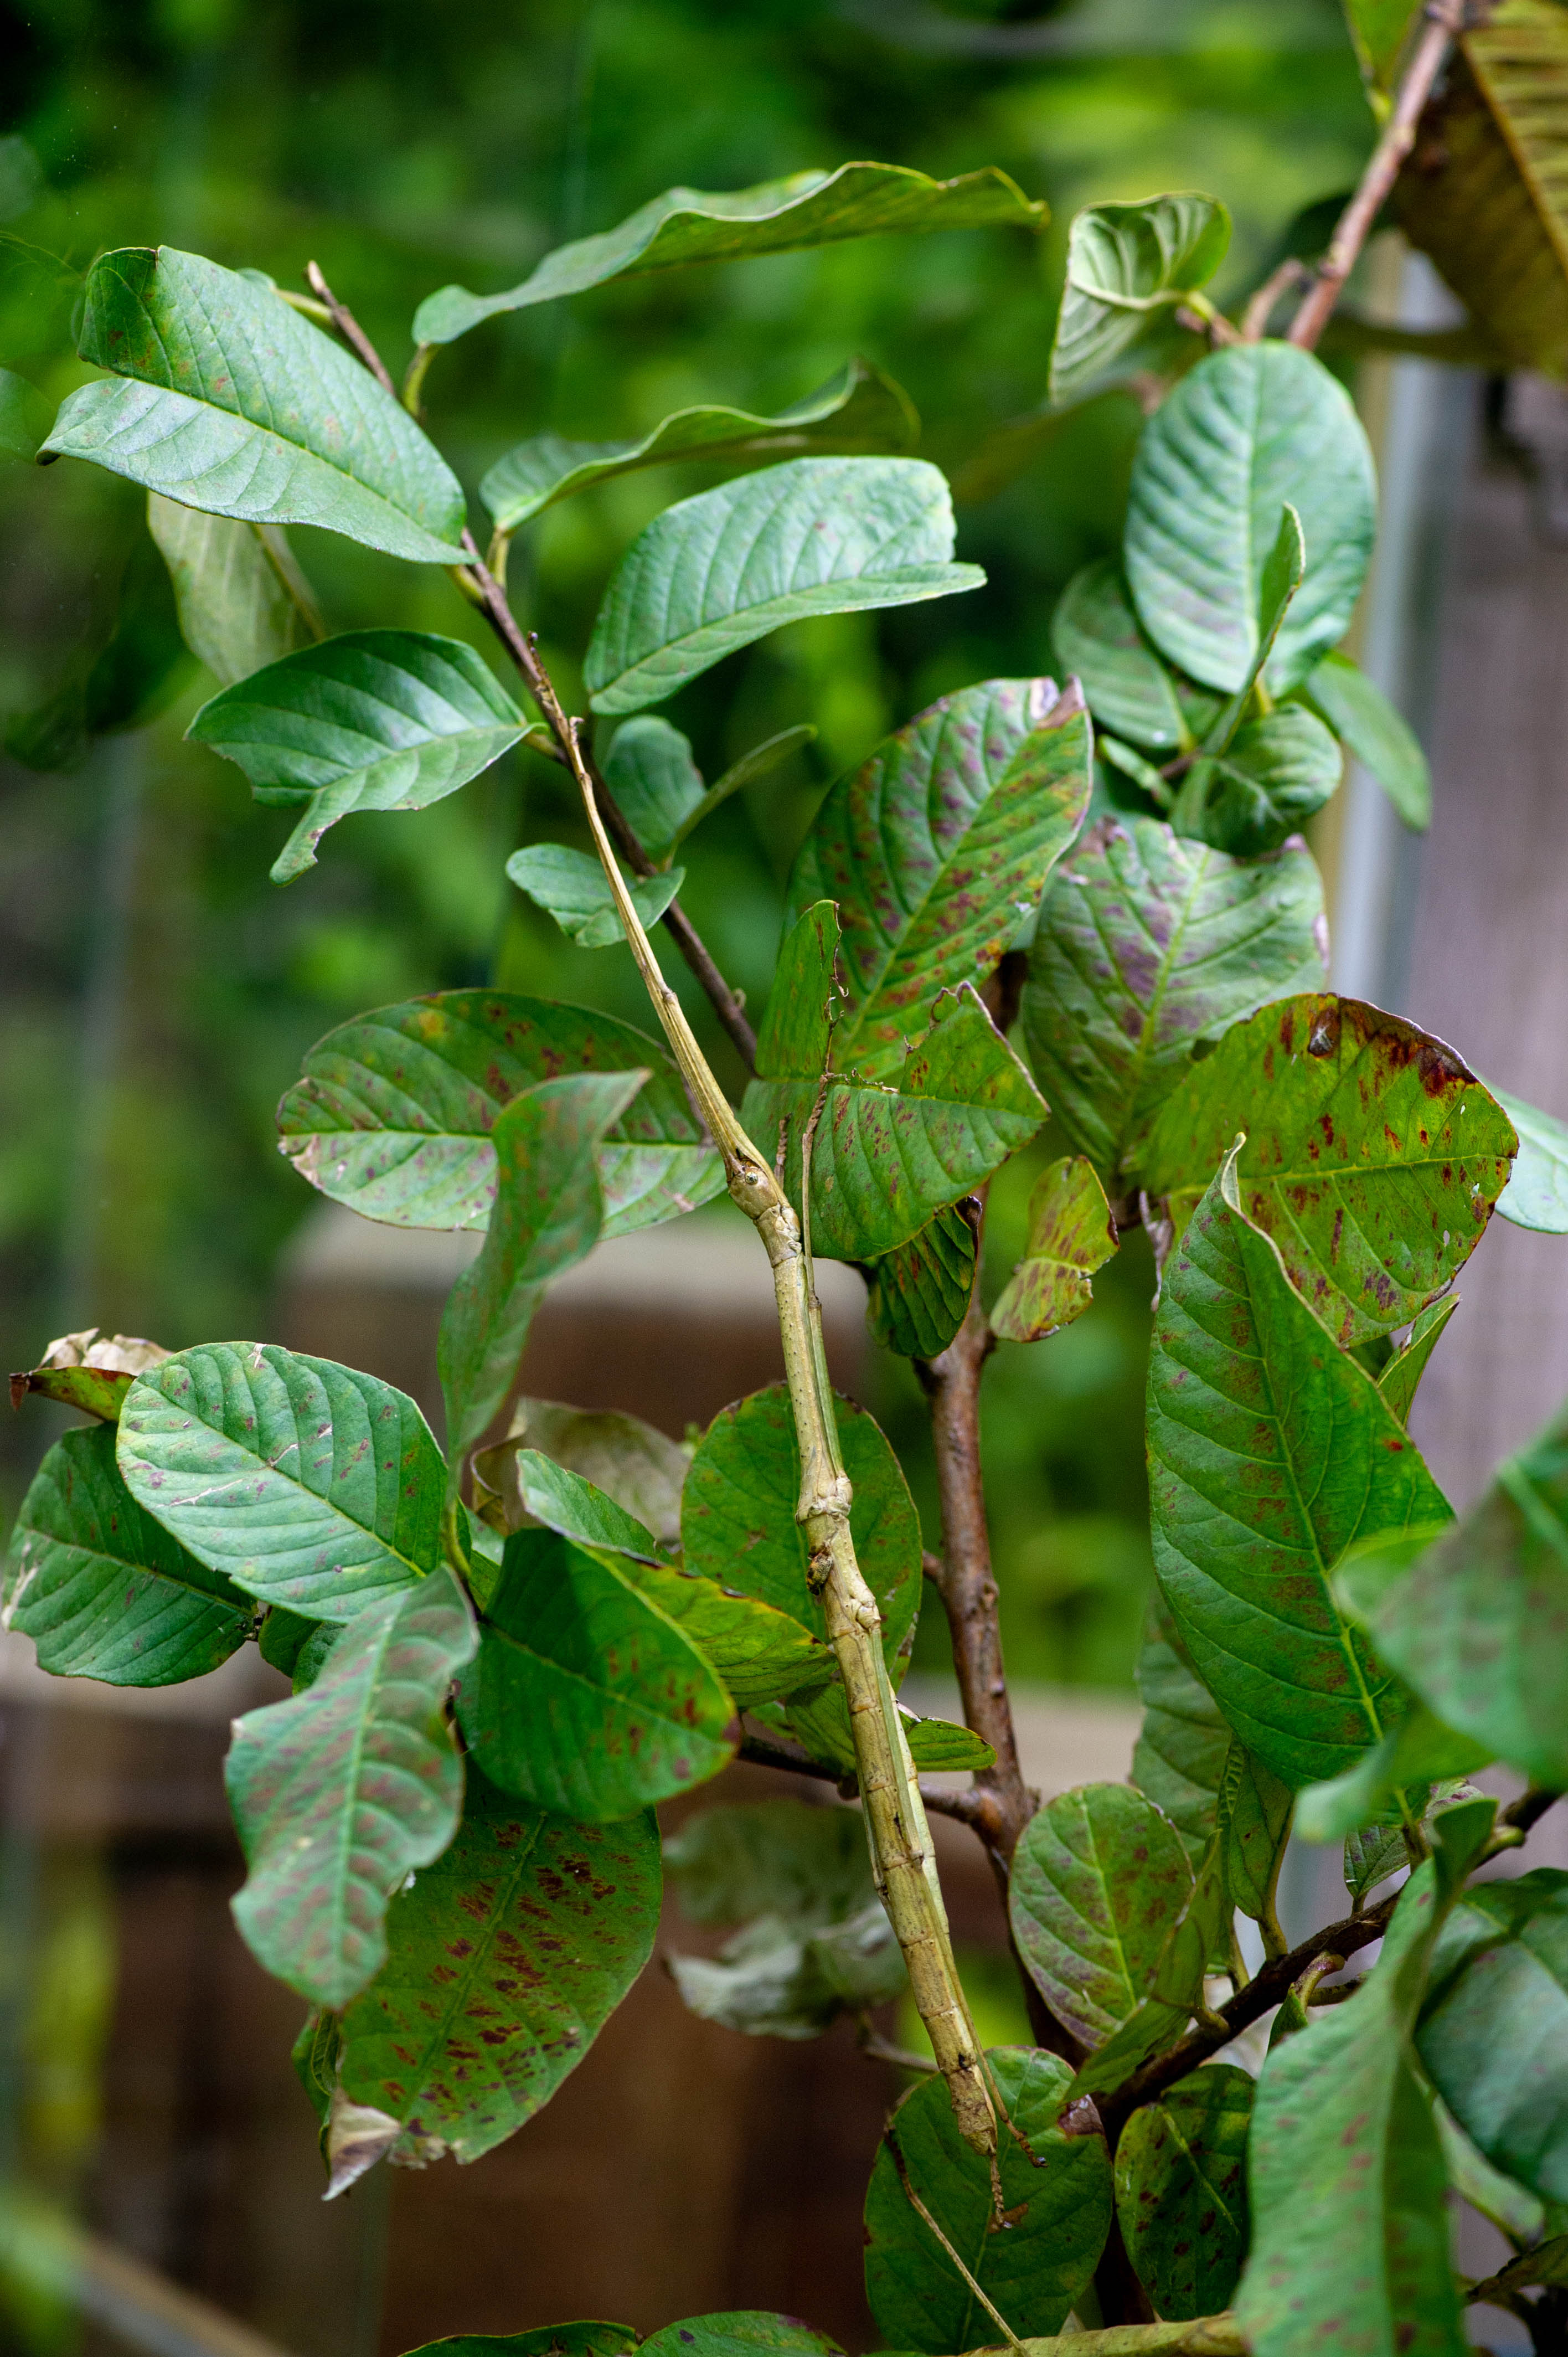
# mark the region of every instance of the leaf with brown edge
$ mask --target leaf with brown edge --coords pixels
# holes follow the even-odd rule
[[[1086,1157],[1069,1156],[1050,1166],[1039,1178],[1030,1198],[1026,1252],[990,1314],[993,1331],[1001,1339],[1027,1342],[1046,1338],[1081,1315],[1091,1304],[1090,1275],[1117,1252],[1117,1232],[1102,1187]]]
[[[12,1372],[10,1379],[11,1405],[17,1410],[31,1393],[110,1423],[116,1423],[125,1396],[134,1377],[172,1356],[166,1347],[142,1338],[104,1334],[96,1327],[51,1340],[37,1367]]]
[[[1478,1242],[1509,1174],[1518,1138],[1506,1113],[1454,1051],[1413,1025],[1358,999],[1314,994],[1278,1002],[1234,1027],[1166,1101],[1149,1140],[1144,1180],[1150,1196],[1165,1198],[1178,1236],[1240,1132],[1246,1135],[1236,1166],[1240,1205],[1247,1218],[1276,1243],[1290,1280],[1345,1348],[1406,1325],[1448,1284]]]

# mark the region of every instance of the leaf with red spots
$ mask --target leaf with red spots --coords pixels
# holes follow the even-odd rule
[[[1453,1051],[1412,1025],[1359,1000],[1314,994],[1269,1006],[1228,1032],[1215,1051],[1193,1066],[1159,1116],[1149,1143],[1144,1181],[1150,1195],[1165,1198],[1178,1234],[1240,1132],[1246,1135],[1237,1164],[1240,1200],[1248,1219],[1274,1240],[1292,1282],[1347,1348],[1406,1325],[1453,1278],[1478,1241],[1509,1176],[1518,1140],[1509,1116]]]
[[[1115,2163],[1116,2209],[1128,2255],[1160,2318],[1183,2321],[1216,2314],[1229,2307],[1246,2252],[1248,2236],[1246,2155],[1254,2085],[1246,2070],[1219,2062],[1194,2072],[1132,2115],[1119,2141]]]
[[[344,2099],[382,2113],[402,2131],[394,2157],[415,2166],[446,2155],[470,2162],[501,2142],[541,2109],[582,2058],[650,1958],[661,1896],[659,1835],[651,1813],[604,1826],[575,1823],[529,1808],[470,1770],[467,1805],[452,1846],[392,1905],[387,1921],[387,1961],[375,1981],[342,2016],[338,2081]]]
[[[1193,1872],[1178,1832],[1159,1810],[1130,1785],[1089,1784],[1055,1796],[1028,1822],[1015,1855],[1008,1899],[1013,1934],[1025,1964],[1053,2012],[1088,2049],[1098,2047],[1130,2018],[1152,1981],[1169,1935],[1193,1890]]]

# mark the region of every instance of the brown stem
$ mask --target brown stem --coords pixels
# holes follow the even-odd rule
[[[383,388],[395,401],[398,397],[397,389],[390,373],[375,348],[350,311],[335,296],[316,262],[312,260],[306,264],[306,277],[314,292],[328,311],[334,327]]]
[[[1303,349],[1313,350],[1328,320],[1345,283],[1414,142],[1417,123],[1466,18],[1466,0],[1426,0],[1426,22],[1401,82],[1391,114],[1355,192],[1338,221],[1327,249],[1314,274],[1315,282],[1288,329],[1287,340]]]
[[[1532,1787],[1499,1813],[1499,1823],[1506,1826],[1518,1828],[1527,1834],[1543,1814],[1563,1797],[1562,1792],[1551,1788]]]
[[[1254,342],[1263,338],[1275,306],[1289,289],[1310,279],[1312,273],[1306,264],[1297,257],[1286,256],[1249,298],[1240,321],[1240,334],[1242,341]]]

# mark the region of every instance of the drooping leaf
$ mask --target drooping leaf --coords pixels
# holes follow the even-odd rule
[[[1047,218],[1045,205],[1027,200],[1008,176],[992,167],[941,182],[903,167],[853,162],[832,172],[803,172],[741,190],[714,193],[677,187],[661,193],[611,230],[570,242],[545,256],[526,282],[502,294],[482,298],[457,285],[443,288],[422,303],[414,317],[413,335],[420,343],[447,343],[489,317],[587,290],[612,278],[702,262],[734,260],[880,233],[1015,224],[1038,230]]]
[[[231,685],[324,636],[324,627],[313,596],[281,526],[252,524],[205,514],[150,491],[147,505],[148,528],[169,568],[185,641],[221,685]]]
[[[625,929],[599,857],[568,846],[545,843],[514,852],[505,864],[508,878],[554,918],[564,931],[581,947],[603,947],[626,940]],[[628,890],[645,930],[656,925],[684,883],[684,868],[672,867],[645,878],[627,877]]]
[[[640,2337],[632,2327],[598,2320],[570,2322],[508,2335],[460,2334],[445,2337],[409,2352],[409,2357],[627,2357],[639,2347]]]
[[[1443,2099],[1487,2159],[1548,2201],[1568,2201],[1568,2070],[1563,2060],[1568,2020],[1568,1874],[1539,1867],[1512,1880],[1477,1885],[1466,1890],[1448,1918],[1433,1955],[1429,1992],[1416,2037],[1422,2060]]]
[[[537,1450],[595,1484],[646,1526],[666,1547],[679,1547],[682,1490],[691,1459],[688,1450],[640,1418],[618,1412],[584,1410],[523,1396],[514,1401],[510,1436],[475,1459],[476,1486],[482,1483],[481,1504],[494,1498],[496,1526],[510,1532],[526,1520],[516,1461],[522,1448]]]
[[[491,764],[521,738],[526,726],[523,716],[475,651],[460,641],[411,630],[351,631],[302,649],[224,689],[201,707],[186,733],[240,765],[260,801],[306,805],[272,872],[274,882],[287,882],[315,864],[316,848],[328,829],[356,811],[418,810],[447,796]]]
[[[1218,714],[1218,700],[1178,681],[1149,642],[1132,606],[1121,565],[1115,558],[1101,558],[1085,566],[1070,579],[1055,609],[1051,628],[1052,642],[1063,672],[1079,676],[1097,722],[1155,751],[1188,750]]]
[[[619,808],[644,847],[657,860],[671,851],[682,823],[702,805],[705,791],[704,781],[693,759],[691,740],[660,716],[644,714],[630,718],[618,728],[604,767],[605,779]]]
[[[1049,1166],[1036,1182],[1030,1198],[1026,1254],[991,1312],[992,1330],[1001,1338],[1026,1343],[1047,1336],[1083,1314],[1092,1300],[1090,1275],[1117,1250],[1117,1232],[1104,1192],[1090,1163],[1082,1157],[1069,1157]]]
[[[386,1904],[411,1872],[436,1858],[453,1836],[461,1807],[464,1773],[443,1714],[449,1685],[476,1650],[473,1620],[457,1585],[444,1566],[409,1592],[367,1606],[338,1637],[313,1684],[293,1699],[251,1712],[237,1721],[225,1771],[226,1786],[250,1872],[233,1903],[234,1920],[259,1962],[314,2003],[339,2009],[367,1986],[386,1958]]]
[[[975,1225],[969,1204],[962,1201],[942,1211],[903,1245],[870,1265],[866,1318],[873,1337],[883,1347],[910,1358],[933,1359],[949,1346],[963,1322],[973,1288],[977,1256]]]
[[[1218,2063],[1194,2072],[1133,2114],[1119,2141],[1115,2164],[1116,2211],[1129,2258],[1162,2319],[1183,2320],[1217,2314],[1229,2307],[1246,2253],[1248,2237],[1247,2145],[1254,2093],[1251,2076],[1235,2065]]]
[[[1023,2339],[1055,2334],[1091,2276],[1110,2227],[1112,2201],[1110,2164],[1102,2137],[1065,2136],[1057,2120],[1071,2077],[1066,2064],[1050,2053],[1016,2048],[992,2049],[987,2060],[1015,2135],[1002,2131],[996,2158],[1009,2230],[995,2232],[991,2178],[985,2160],[961,2142],[943,2082],[926,2081],[898,2107],[877,2152],[865,2202],[867,2298],[886,2341],[904,2351],[949,2352],[995,2342],[996,2328],[909,2199],[899,2168],[1015,2333]]]
[[[1512,1095],[1494,1089],[1491,1092],[1513,1123],[1520,1144],[1509,1181],[1498,1200],[1496,1210],[1516,1225],[1551,1233],[1568,1233],[1568,1126]]]
[[[1293,1789],[1233,1738],[1218,1792],[1217,1823],[1221,1840],[1221,1865],[1228,1896],[1233,1906],[1254,1921],[1273,1927],[1276,1886],[1292,1824]]]
[[[1051,870],[1078,832],[1090,791],[1090,728],[1079,697],[1058,695],[1052,681],[995,680],[944,698],[886,739],[864,765],[842,777],[818,811],[791,873],[785,914],[787,934],[815,903],[836,901],[842,935],[838,956],[844,994],[834,1045],[836,1064],[870,1081],[893,1082],[942,990],[983,983],[1040,898]],[[799,1071],[773,1052],[771,1022],[759,1041],[758,1071]]]
[[[1030,1974],[1054,2013],[1088,2049],[1101,2045],[1134,2011],[1193,1885],[1193,1874],[1178,1832],[1152,1803],[1130,1785],[1088,1784],[1053,1797],[1030,1819],[1017,1846],[1010,1885],[1009,1911],[1014,1939]]]
[[[373,1376],[274,1345],[231,1343],[198,1346],[138,1375],[124,1405],[118,1434],[118,1466],[134,1499],[199,1559],[263,1602],[280,1603],[317,1620],[341,1621],[422,1580],[441,1560],[440,1524],[446,1474],[441,1454],[414,1401]]]
[[[268,1609],[259,1631],[258,1645],[262,1657],[290,1678],[296,1695],[313,1684],[340,1631],[340,1624],[313,1621],[276,1605]]]
[[[1268,2056],[1255,2096],[1250,2180],[1254,2240],[1234,2311],[1256,2357],[1301,2357],[1329,2343],[1386,2357],[1460,2357],[1466,2347],[1448,2249],[1446,2169],[1429,2098],[1414,2070],[1411,2038],[1432,1947],[1446,1911],[1490,1831],[1495,1803],[1468,1803],[1444,1814],[1436,1854],[1406,1884],[1369,1982],[1351,2002],[1323,2009],[1305,2030],[1275,2046]]]
[[[464,502],[456,477],[405,409],[352,355],[263,285],[199,257],[164,247],[124,249],[100,256],[88,275],[81,357],[114,373],[69,394],[39,456],[86,457],[186,506],[260,524],[310,523],[413,561],[461,564]]]
[[[135,1375],[172,1356],[165,1347],[142,1338],[103,1334],[95,1327],[51,1340],[38,1366],[13,1372],[10,1378],[11,1405],[15,1411],[31,1393],[110,1423],[117,1422],[125,1395]]]
[[[490,1137],[496,1161],[496,1192],[483,1248],[455,1284],[441,1321],[437,1356],[454,1477],[467,1450],[485,1432],[514,1379],[535,1308],[550,1281],[585,1257],[600,1237],[604,1208],[597,1167],[597,1147],[606,1130],[623,1115],[643,1082],[639,1072],[583,1073],[538,1082],[514,1098],[497,1116]]]
[[[19,1508],[5,1564],[3,1624],[35,1640],[40,1667],[60,1676],[89,1676],[115,1686],[171,1684],[216,1668],[247,1639],[255,1616],[250,1598],[190,1555],[131,1496],[115,1465],[115,1434],[111,1423],[66,1433],[47,1454]]]
[[[1379,1389],[1396,1415],[1407,1426],[1418,1386],[1434,1350],[1460,1300],[1457,1293],[1451,1293],[1426,1306],[1413,1321],[1405,1344],[1390,1358],[1377,1377]]]
[[[1328,1574],[1359,1536],[1444,1520],[1447,1508],[1404,1431],[1360,1366],[1341,1351],[1289,1283],[1273,1243],[1243,1217],[1232,1164],[1205,1196],[1164,1273],[1149,1372],[1148,1438],[1155,1564],[1166,1603],[1197,1671],[1240,1740],[1293,1789],[1339,1771],[1382,1738],[1391,1684],[1336,1602]]]
[[[459,1685],[458,1716],[470,1753],[489,1780],[533,1805],[592,1824],[610,1823],[714,1775],[734,1754],[734,1714],[729,1695],[682,1630],[641,1594],[630,1572],[609,1556],[591,1555],[551,1532],[527,1528],[508,1538],[499,1584],[484,1612],[479,1654]]]
[[[494,1124],[500,1110],[527,1088],[563,1074],[646,1070],[651,1076],[596,1148],[607,1236],[627,1233],[709,1200],[724,1185],[722,1164],[693,1114],[678,1073],[662,1044],[617,1018],[560,1003],[489,991],[453,991],[403,1003],[357,1017],[329,1033],[307,1053],[301,1079],[284,1096],[277,1114],[281,1143],[298,1173],[325,1194],[370,1218],[397,1225],[485,1228],[495,1192]]]
[[[905,1986],[904,1964],[892,1928],[876,1895],[863,1824],[857,1813],[781,1799],[747,1807],[715,1808],[692,1817],[665,1845],[666,1863],[686,1912],[695,1922],[742,1927],[714,1959],[672,1953],[670,1966],[683,2000],[693,2012],[740,2031],[799,2039],[819,2035],[845,2011],[888,2002]]]
[[[660,1886],[659,1836],[651,1812],[606,1825],[568,1821],[523,1806],[470,1769],[464,1819],[448,1849],[393,1900],[387,1918],[387,1964],[341,2020],[341,2094],[385,2116],[382,2148],[416,2166],[445,2156],[471,2162],[501,2142],[540,2110],[585,2054],[650,1958],[658,1924]]]
[[[1211,279],[1229,246],[1231,222],[1224,207],[1210,198],[1190,193],[1091,206],[1075,215],[1069,235],[1066,279],[1051,352],[1049,385],[1054,403],[1078,398],[1112,380],[1133,358],[1150,326]]]
[[[1491,2166],[1461,2128],[1439,2097],[1434,2106],[1452,2190],[1520,2244],[1538,2244],[1546,2227],[1545,2207],[1534,2195]]]
[[[1236,1168],[1242,1208],[1278,1246],[1291,1280],[1346,1347],[1407,1325],[1453,1277],[1477,1244],[1508,1175],[1516,1138],[1507,1115],[1451,1049],[1416,1027],[1359,1000],[1313,993],[1266,1008],[1230,1030],[1212,1054],[1192,1067],[1158,1117],[1147,1147],[1145,1183],[1151,1195],[1165,1198],[1178,1232],[1240,1130],[1247,1134]]]
[[[30,463],[51,429],[55,414],[54,406],[31,382],[9,370],[0,370],[0,456]]]
[[[1378,780],[1404,825],[1412,832],[1424,832],[1431,823],[1432,796],[1430,773],[1423,749],[1408,722],[1369,677],[1342,652],[1330,652],[1306,678],[1303,693],[1308,704],[1345,743],[1354,757]]]
[[[1232,694],[1243,684],[1258,645],[1258,588],[1287,502],[1299,513],[1307,552],[1305,578],[1279,632],[1264,677],[1275,694],[1303,679],[1346,632],[1369,557],[1375,528],[1375,484],[1367,437],[1345,391],[1314,356],[1286,343],[1230,345],[1209,355],[1179,382],[1144,428],[1134,462],[1123,551],[1127,576],[1142,627],[1168,659],[1198,681]]]
[[[1197,1676],[1158,1589],[1150,1598],[1144,1633],[1134,1674],[1144,1714],[1133,1755],[1132,1781],[1176,1825],[1195,1868],[1215,1832],[1217,1797],[1233,1738],[1218,1706]]]
[[[1294,845],[1248,864],[1180,839],[1162,822],[1141,818],[1095,825],[1052,881],[1042,908],[1022,1002],[1023,1034],[1036,1078],[1069,1138],[1108,1179],[1124,1180],[1141,1168],[1146,1135],[1164,1101],[1180,1081],[1196,1044],[1211,1041],[1257,1007],[1323,975],[1327,941],[1321,879],[1309,853]]]
[[[745,459],[786,457],[808,451],[836,453],[906,452],[918,441],[919,420],[903,390],[872,363],[855,358],[811,395],[768,418],[717,403],[678,409],[640,438],[608,442],[574,442],[553,434],[538,435],[518,445],[488,471],[478,489],[498,530],[510,533],[545,509],[596,484],[646,467],[690,457]]]
[[[800,458],[752,474],[667,508],[649,524],[626,554],[606,590],[583,672],[595,711],[628,714],[663,700],[720,659],[789,621],[822,615],[910,603],[980,587],[985,576],[978,567],[952,564],[954,528],[947,483],[936,467],[910,458]]]
[[[1188,770],[1172,809],[1172,823],[1179,834],[1208,843],[1235,857],[1249,859],[1281,846],[1331,797],[1340,781],[1342,760],[1339,746],[1331,731],[1304,705],[1286,703],[1265,716],[1243,723],[1223,753],[1200,757]]]

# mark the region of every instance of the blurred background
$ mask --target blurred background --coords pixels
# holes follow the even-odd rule
[[[1000,493],[963,499],[989,436],[1039,407],[1069,216],[1085,201],[1197,187],[1224,199],[1236,231],[1215,296],[1228,306],[1278,260],[1296,217],[1353,184],[1373,135],[1337,0],[477,0],[451,9],[389,0],[6,0],[0,6],[0,361],[57,400],[87,375],[72,351],[83,271],[103,247],[166,242],[299,285],[313,257],[399,371],[416,302],[447,280],[489,292],[676,181],[717,189],[865,156],[945,175],[993,163],[1053,208],[1051,229],[877,241],[645,279],[493,322],[435,359],[426,422],[467,487],[523,435],[634,436],[689,401],[790,404],[860,352],[904,384],[960,494],[959,554],[986,566],[988,587],[964,599],[797,626],[718,666],[669,707],[710,778],[759,738],[804,721],[818,734],[789,768],[735,797],[705,831],[682,898],[725,971],[761,1006],[793,851],[831,779],[934,695],[987,676],[1049,670],[1052,607],[1078,566],[1117,545],[1138,405],[1123,393],[1090,404]],[[138,1706],[84,1691],[48,1704],[14,1658],[0,1672],[0,2164],[106,2238],[84,2280],[26,2205],[0,2209],[0,2348],[371,2357],[434,2336],[611,2312],[645,2329],[699,2307],[779,2306],[867,2345],[858,2284],[860,2194],[891,2078],[838,2039],[788,2050],[693,2022],[655,1971],[546,2115],[475,2170],[367,2183],[323,2212],[311,2120],[285,2060],[298,2008],[249,1964],[225,1911],[238,1871],[218,1770],[239,1686]],[[272,1110],[312,1041],[346,1017],[408,995],[486,981],[647,1017],[628,955],[574,949],[501,872],[520,842],[581,839],[563,774],[523,752],[422,815],[356,818],[286,891],[266,879],[290,821],[182,731],[213,683],[183,646],[140,494],[91,467],[0,464],[0,1323],[13,1366],[90,1323],[163,1342],[260,1336],[356,1360],[430,1397],[435,1323],[454,1265],[436,1240],[356,1246],[275,1151]],[[1437,750],[1438,823],[1427,851],[1398,839],[1364,778],[1331,804],[1318,842],[1337,920],[1337,983],[1417,1014],[1503,1084],[1568,1111],[1568,1052],[1552,1013],[1553,800],[1563,734],[1563,404],[1553,389],[1378,361],[1345,371],[1384,459],[1386,544],[1359,627],[1361,656]],[[1024,1692],[1032,1773],[1058,1784],[1124,1772],[1136,1717],[1131,1677],[1150,1579],[1141,1415],[1152,1265],[1135,1232],[1080,1322],[1040,1348],[1003,1347],[987,1378],[986,1462],[1009,1667]],[[1477,1260],[1513,1339],[1444,1345],[1423,1408],[1435,1466],[1461,1496],[1568,1384],[1556,1243],[1512,1234]],[[510,585],[572,708],[594,608],[618,554],[655,509],[717,477],[689,466],[633,476],[552,511],[513,545]],[[529,1388],[645,1413],[674,1433],[776,1372],[765,1310],[736,1341],[693,1310],[671,1366],[625,1372],[589,1289],[541,1340]],[[302,530],[293,539],[333,629],[397,622],[489,642],[446,577]],[[851,1288],[835,1318],[837,1367],[900,1448],[930,1539],[938,1527],[921,1405],[908,1368],[870,1348]],[[1022,2031],[988,1875],[957,1848],[945,1867],[995,2037]],[[1418,326],[1453,316],[1443,289],[1389,234],[1373,243],[1361,299]],[[59,1419],[38,1403],[0,1426],[0,1516],[8,1519]],[[1012,1266],[1047,1136],[997,1183],[987,1243],[993,1286]],[[915,1661],[935,1695],[950,1663],[940,1613],[926,1615]],[[736,1076],[702,1002],[691,1009],[721,1070]],[[1485,634],[1484,693],[1455,655]]]

